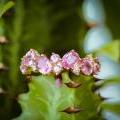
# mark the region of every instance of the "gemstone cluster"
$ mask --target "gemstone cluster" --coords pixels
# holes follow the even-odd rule
[[[63,70],[69,71],[75,74],[76,75],[84,74],[85,75],[96,75],[100,70],[100,66],[99,62],[97,58],[93,58],[92,55],[88,55],[82,59],[79,55],[75,50],[72,50],[68,52],[61,58],[60,55],[56,54],[57,53],[52,53],[51,57],[50,55],[50,60],[46,55],[42,54],[39,54],[36,50],[32,49],[30,49],[22,59],[21,62],[20,69],[23,75],[24,74],[31,74],[33,72],[38,72],[45,75],[52,73],[56,75],[56,76],[60,74]]]

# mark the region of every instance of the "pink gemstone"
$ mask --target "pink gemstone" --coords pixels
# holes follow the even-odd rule
[[[80,75],[81,65],[81,61],[79,61],[75,63],[73,68],[72,71],[75,75]]]
[[[51,73],[52,69],[52,66],[49,59],[44,55],[42,54],[39,58],[38,56],[37,63],[37,67],[39,72],[43,74],[47,74]]]
[[[100,66],[96,59],[94,59],[91,55],[87,55],[86,57],[82,59],[81,66],[81,72],[86,75],[97,74],[98,71],[99,73],[100,67]]]
[[[59,55],[54,53],[53,52],[50,58],[50,59],[52,66],[52,72],[56,74],[56,75],[60,74],[63,69],[61,59]]]
[[[50,58],[51,62],[56,63],[61,60],[60,56],[58,54],[52,53],[52,54]]]
[[[30,59],[31,59],[35,60],[37,55],[38,57],[39,55],[39,54],[36,50],[32,49],[30,49],[26,54],[25,56]]]
[[[31,49],[25,54],[27,55],[23,56],[20,67],[20,69],[23,74],[31,74],[29,73],[33,72],[37,71],[36,62],[36,60],[39,55],[39,54],[36,50],[32,49]]]
[[[56,64],[53,64],[53,69],[52,67],[53,73],[55,73],[57,75],[59,75],[63,69],[62,64],[61,62],[57,62]]]
[[[81,68],[81,72],[85,75],[91,75],[93,71],[93,67],[91,61],[84,59],[82,62]]]
[[[71,51],[65,54],[62,59],[62,64],[64,68],[68,70],[72,68],[73,68],[75,63],[80,60],[80,58],[78,54],[78,53],[73,50],[71,50]]]

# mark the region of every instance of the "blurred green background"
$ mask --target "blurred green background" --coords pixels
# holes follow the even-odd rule
[[[20,72],[19,68],[21,57],[31,48],[37,49],[40,53],[44,53],[49,56],[53,51],[62,55],[69,50],[74,49],[79,52],[80,56],[82,57],[89,53],[99,56],[101,63],[101,71],[97,77],[101,79],[105,79],[106,83],[110,83],[110,85],[107,85],[100,89],[101,94],[105,97],[114,98],[109,102],[112,104],[118,105],[118,109],[113,110],[112,106],[107,112],[107,110],[103,112],[103,116],[108,120],[120,120],[120,78],[120,39],[120,1],[118,0],[55,0],[15,0],[11,1],[7,0],[0,0],[0,116],[1,120],[7,120],[17,117],[21,112],[21,108],[17,101],[17,96],[21,93],[28,91],[27,82],[23,78]],[[113,79],[117,77],[119,79]],[[111,106],[105,106],[108,108]]]

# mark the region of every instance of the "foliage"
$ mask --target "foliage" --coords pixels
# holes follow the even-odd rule
[[[0,4],[0,19],[4,13],[12,7],[14,6],[14,2],[10,1],[4,5],[2,4]]]
[[[62,73],[62,78],[63,82],[62,87],[57,87],[55,84],[55,80],[54,76],[44,76],[42,75],[37,77],[33,77],[29,84],[29,92],[21,95],[19,97],[19,101],[22,107],[22,111],[23,111],[20,117],[19,117],[15,120],[27,120],[25,119],[33,120],[31,119],[40,120],[54,120],[52,119],[59,120],[83,120],[83,117],[85,120],[96,119],[98,120],[103,119],[96,113],[100,111],[98,111],[98,106],[100,102],[100,98],[92,92],[93,79],[91,77],[87,77],[83,76],[77,77],[73,76],[72,79],[75,81],[73,82],[78,82],[82,85],[80,87],[76,88],[70,88],[65,85],[64,82],[67,83],[71,81],[68,75],[68,73]],[[74,106],[78,109],[80,109],[80,112],[76,113],[72,113],[70,114],[62,111],[72,106]],[[89,103],[88,101],[89,99]]]

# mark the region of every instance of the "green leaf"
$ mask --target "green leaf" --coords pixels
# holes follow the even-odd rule
[[[96,55],[104,55],[112,59],[113,60],[118,61],[119,59],[120,52],[119,51],[120,41],[118,40],[114,40],[116,41],[113,41],[106,45],[102,47],[102,48],[95,52]]]
[[[93,81],[94,80],[89,77],[84,77],[82,76],[78,77],[72,76],[72,79],[83,84],[78,88],[70,88],[68,87],[64,84],[62,84],[62,87],[57,87],[55,84],[55,80],[54,76],[46,76],[40,75],[42,76],[34,77],[33,76],[33,80],[29,83],[29,92],[27,93],[25,93],[19,96],[19,103],[21,104],[22,110],[22,114],[17,118],[14,120],[84,120],[92,120],[94,119],[101,120],[101,117],[97,115],[97,109],[100,102],[99,97],[92,92],[91,89]],[[81,109],[81,111],[77,113],[70,114],[63,112],[62,111],[71,106],[75,106],[80,109]],[[69,79],[67,73],[63,73],[62,76],[63,79]],[[68,80],[64,80],[62,81],[66,81]]]
[[[0,8],[0,19],[4,13],[12,7],[14,6],[14,2],[10,1],[8,2],[4,5],[1,5]]]

